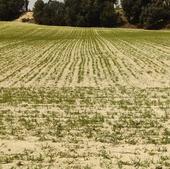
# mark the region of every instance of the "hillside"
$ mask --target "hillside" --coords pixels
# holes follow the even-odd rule
[[[33,23],[34,22],[33,13],[34,12],[27,12],[25,13],[19,17],[16,21],[23,22],[28,22]]]
[[[0,168],[7,169],[17,168],[30,169],[56,169],[60,168],[69,169],[145,169],[168,169],[170,166],[170,158],[169,154],[170,150],[170,106],[170,31],[150,31],[125,29],[86,28],[43,26],[13,22],[0,22],[0,126]]]

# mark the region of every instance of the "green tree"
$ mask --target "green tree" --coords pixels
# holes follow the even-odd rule
[[[64,4],[60,2],[56,1],[49,1],[45,6],[44,10],[44,14],[45,14],[47,19],[46,24],[49,25],[64,25],[65,23],[65,19],[64,21],[65,13],[64,15],[65,9]]]
[[[150,29],[159,29],[163,27],[169,22],[170,18],[170,1],[168,0],[122,0],[122,6],[129,22],[133,24],[139,24],[144,26],[145,28]]]
[[[43,21],[44,15],[43,17],[44,12],[45,4],[43,0],[37,0],[34,6],[33,11],[33,15],[35,22],[39,24],[43,24],[45,22]]]
[[[99,26],[115,26],[116,24],[117,16],[115,13],[114,6],[116,2],[116,0],[65,0],[66,16],[65,18],[66,20],[67,25],[76,26],[86,26],[90,27]]]
[[[143,8],[146,8],[144,7],[152,1],[150,0],[122,0],[122,7],[129,22],[129,23],[136,24],[140,23],[140,19]]]
[[[65,23],[64,16],[65,18],[65,8],[63,3],[57,1],[53,1],[51,0],[47,3],[44,3],[43,0],[37,0],[34,7],[33,12],[34,13],[33,15],[36,22],[36,23],[40,24],[51,25],[64,25]]]
[[[0,20],[4,20],[3,21],[7,20],[11,21],[9,20],[13,20],[17,18],[18,18],[21,13],[25,11],[24,10],[25,0],[0,0]]]
[[[115,2],[111,1],[105,1],[103,4],[102,8],[101,12],[102,11],[100,15],[100,24],[101,26],[112,27],[116,25],[117,23],[117,16],[114,9]]]
[[[114,7],[116,0],[65,0],[64,3],[58,2],[53,0],[49,0],[49,2],[45,3],[41,0],[37,0],[37,1],[34,7],[34,17],[36,22],[40,24],[55,25],[59,25],[78,26],[89,27],[102,26],[111,27],[116,25],[117,20],[117,16],[115,12]]]
[[[154,1],[144,8],[141,14],[141,21],[146,29],[160,29],[164,27],[170,20],[170,3],[168,1],[164,0],[156,0]]]
[[[66,8],[65,13],[65,20],[67,25],[75,26],[79,26],[77,25],[78,21],[77,22],[78,18],[81,19],[82,19],[81,16],[81,2],[83,1],[79,0],[65,0],[65,10]]]

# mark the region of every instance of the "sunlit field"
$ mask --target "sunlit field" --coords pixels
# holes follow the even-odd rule
[[[31,24],[0,22],[0,168],[5,169],[123,169],[170,169],[170,31],[166,30],[158,31],[151,31],[127,29],[85,28],[40,26]]]

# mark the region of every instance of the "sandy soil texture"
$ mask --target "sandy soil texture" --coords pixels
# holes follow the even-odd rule
[[[125,29],[87,28],[57,27],[40,26],[31,24],[0,22],[0,169],[87,169],[170,169],[170,31],[149,31]]]

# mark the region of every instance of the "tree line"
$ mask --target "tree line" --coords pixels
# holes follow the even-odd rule
[[[120,12],[116,8],[117,0],[64,0],[64,2],[59,2],[55,0],[50,0],[46,3],[42,0],[37,0],[34,6],[33,11],[33,15],[36,23],[40,24],[51,25],[71,26],[92,27],[115,27],[124,24],[122,18],[122,13],[120,16]],[[164,27],[168,24],[170,24],[170,0],[121,0],[122,8],[122,12],[125,16],[127,18],[128,22],[139,27],[143,27],[147,29],[160,29]],[[12,20],[18,17],[22,13],[28,10],[28,6],[29,0],[0,0],[0,20]]]
[[[99,27],[101,26],[112,27],[116,25],[118,21],[118,17],[115,11],[115,7],[114,6],[116,2],[116,0],[65,0],[63,3],[61,2],[50,0],[46,3],[45,4],[43,0],[37,0],[37,2],[36,2],[33,10],[34,16],[35,21],[40,24],[55,25],[79,26],[86,27]]]
[[[13,20],[19,17],[23,12],[28,10],[28,6],[29,2],[28,0],[0,0],[0,20],[3,21],[8,21]]]
[[[170,0],[122,0],[122,7],[127,18],[129,22],[130,23],[138,25],[147,29],[158,29],[162,28],[169,23],[170,25]]]

